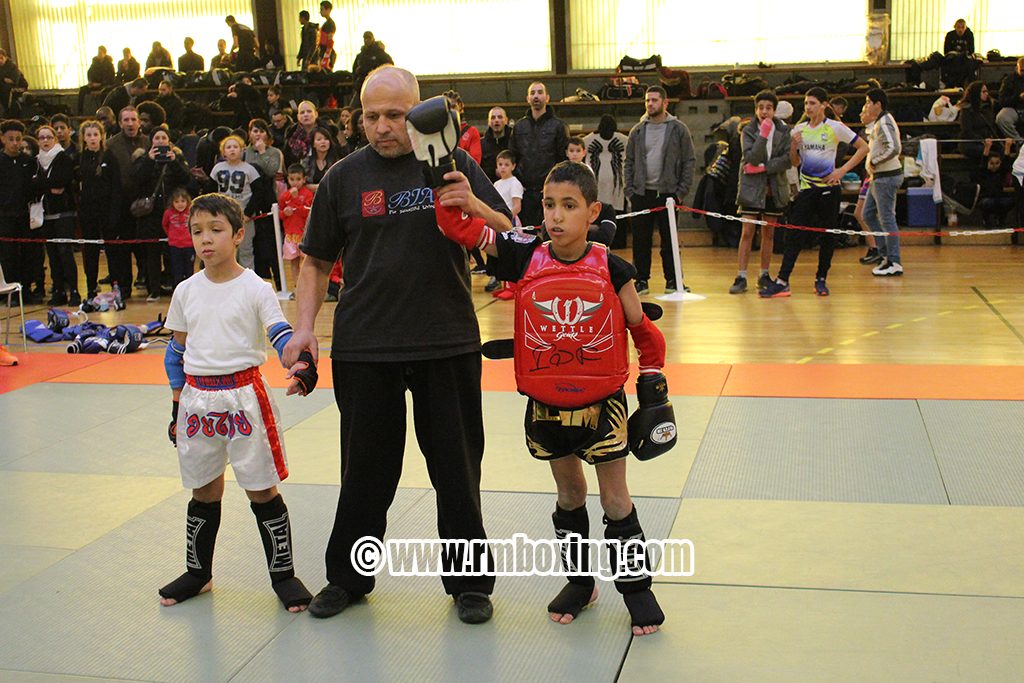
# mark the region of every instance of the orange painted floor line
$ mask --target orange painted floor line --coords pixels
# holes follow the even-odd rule
[[[1024,400],[1024,366],[887,365],[809,364],[669,364],[665,370],[673,395],[811,398],[1008,400]],[[147,353],[124,356],[84,356],[28,353],[19,355],[21,362],[17,367],[0,369],[0,394],[37,382],[162,385],[166,383],[161,353]],[[482,390],[487,391],[516,391],[512,360],[483,362]],[[261,370],[273,388],[288,386],[277,358],[271,358]],[[324,355],[319,388],[333,388],[328,358]],[[626,388],[632,390],[632,380]]]
[[[22,353],[11,350],[20,359],[17,366],[0,368],[0,393],[4,393],[40,382],[54,380],[60,376],[82,370],[91,366],[102,365],[116,357],[107,355],[80,355],[40,353]]]

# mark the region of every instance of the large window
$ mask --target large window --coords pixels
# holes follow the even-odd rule
[[[335,70],[349,70],[361,46],[364,31],[372,31],[397,64],[419,75],[494,73],[521,71],[547,71],[552,70],[548,0],[360,0],[360,2],[335,2],[331,16],[337,27],[334,42],[338,57]],[[300,10],[309,10],[313,22],[323,23],[318,11],[319,0],[283,0],[278,4],[286,58],[289,68],[294,68],[300,37],[298,14]]]
[[[957,19],[964,18],[974,34],[976,51],[983,54],[992,49],[998,49],[1006,55],[1019,55],[1024,41],[1024,3],[1020,0],[892,0],[892,33],[890,53],[891,60],[900,61],[925,57],[935,51],[942,51],[945,36]]]
[[[812,63],[858,61],[863,59],[867,23],[866,3],[858,0],[838,0],[830,2],[773,3],[762,0],[728,0],[716,2],[683,2],[679,0],[570,0],[570,64],[573,69],[613,69],[624,55],[641,58],[660,53],[666,66],[691,66],[769,63]]]
[[[247,0],[141,0],[134,2],[119,0],[11,0],[11,10],[18,63],[32,89],[74,88],[85,83],[86,72],[99,45],[106,46],[115,63],[121,59],[123,48],[128,47],[143,68],[153,42],[158,40],[169,50],[176,65],[178,56],[184,53],[183,41],[187,35],[195,39],[195,52],[204,55],[207,65],[216,52],[217,39],[224,38],[231,47],[231,29],[223,22],[226,15],[233,14],[241,23],[252,26],[251,3]]]

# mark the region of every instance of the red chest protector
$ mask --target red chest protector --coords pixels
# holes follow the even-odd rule
[[[628,378],[628,350],[624,312],[610,279],[607,248],[594,243],[583,258],[572,264],[561,263],[551,255],[548,242],[534,250],[529,266],[518,284],[515,312],[514,362],[518,391],[542,403],[559,408],[578,408],[603,400],[621,388]]]

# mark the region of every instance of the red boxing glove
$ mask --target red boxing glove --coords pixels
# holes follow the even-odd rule
[[[483,250],[494,243],[496,234],[494,229],[486,225],[484,219],[468,217],[460,207],[450,207],[442,206],[439,200],[435,199],[435,209],[438,227],[445,237],[469,249],[477,248]]]
[[[768,138],[771,132],[773,126],[773,122],[771,118],[763,120],[760,124],[759,129],[760,136],[764,138]]]
[[[657,373],[664,367],[666,354],[666,342],[662,333],[645,314],[641,321],[635,325],[627,327],[630,333],[638,353],[640,371],[641,375]]]
[[[753,165],[748,163],[743,165],[743,173],[750,175],[764,173],[766,169],[764,165]]]

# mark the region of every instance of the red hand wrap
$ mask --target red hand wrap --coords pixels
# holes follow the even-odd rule
[[[760,136],[767,139],[772,130],[773,122],[771,118],[763,120],[760,124],[759,129]]]
[[[435,200],[435,209],[438,227],[447,238],[469,249],[479,248],[483,250],[495,242],[495,231],[485,224],[484,219],[466,216],[460,207],[450,207],[442,206],[439,200]]]
[[[628,328],[638,353],[640,370],[641,374],[648,374],[660,371],[665,366],[666,344],[664,335],[645,314],[640,322]]]
[[[764,165],[753,165],[748,163],[743,165],[743,173],[750,175],[764,173],[766,169]]]

